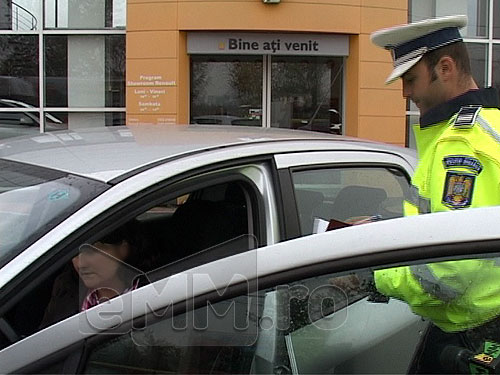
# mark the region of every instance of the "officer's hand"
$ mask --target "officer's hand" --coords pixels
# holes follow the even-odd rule
[[[345,220],[345,224],[346,223],[353,225],[358,225],[365,224],[377,221],[381,219],[380,215],[375,215],[371,216],[358,216],[349,218]]]
[[[341,276],[329,279],[330,283],[338,288],[348,295],[352,294],[353,291],[359,291],[361,282],[357,275],[352,274],[350,275]]]

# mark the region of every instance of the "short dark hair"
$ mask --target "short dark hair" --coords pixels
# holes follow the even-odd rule
[[[137,231],[137,226],[138,224],[134,221],[129,221],[123,225],[113,230],[112,232],[108,233],[99,239],[100,242],[108,244],[117,245],[121,244],[124,240],[128,242],[135,245],[136,241]]]
[[[139,223],[136,219],[130,221],[115,229],[111,232],[100,238],[99,241],[106,244],[119,245],[125,240],[129,246],[129,253],[126,259],[122,260],[129,265],[142,270],[148,268],[149,264],[147,259],[145,259],[145,250],[149,245],[148,239],[141,234]]]
[[[427,66],[432,73],[433,81],[435,75],[434,68],[442,57],[447,55],[451,57],[456,63],[459,71],[462,75],[471,76],[471,68],[469,55],[466,47],[464,41],[459,41],[431,51],[425,54],[422,59],[427,65]]]

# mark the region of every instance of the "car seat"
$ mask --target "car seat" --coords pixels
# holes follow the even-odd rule
[[[380,206],[383,201],[387,199],[387,195],[386,191],[380,188],[370,187],[364,186],[352,185],[342,188],[335,199],[331,209],[332,211],[330,217],[339,220],[343,221],[351,217],[362,216],[370,216],[380,214]]]

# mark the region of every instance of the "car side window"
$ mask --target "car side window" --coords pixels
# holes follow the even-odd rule
[[[143,234],[154,240],[150,256],[153,267],[160,267],[223,243],[244,236],[252,236],[256,241],[247,245],[247,250],[256,246],[257,240],[257,235],[255,231],[257,219],[257,210],[253,191],[246,184],[235,181],[213,185],[194,191],[184,192],[180,195],[158,204],[136,217],[140,224]]]
[[[339,167],[308,170],[297,170],[292,172],[294,191],[302,236],[323,231],[322,225],[333,219],[342,223],[350,223],[360,220],[376,220],[393,218],[403,216],[403,201],[409,187],[409,181],[406,175],[396,168],[374,167]]]
[[[256,194],[249,183],[238,180],[229,181],[191,189],[181,189],[178,194],[170,193],[166,199],[151,206],[135,217],[117,226],[112,226],[102,234],[77,243],[71,256],[66,252],[67,262],[48,272],[38,274],[36,281],[31,280],[30,288],[23,288],[19,291],[17,301],[0,315],[0,348],[5,347],[57,322],[95,305],[100,301],[140,287],[154,278],[156,274],[164,275],[163,268],[172,263],[176,263],[176,272],[229,255],[228,251],[245,251],[258,246]],[[157,273],[151,273],[149,277],[142,277],[147,273],[157,269]],[[115,217],[116,222],[122,221],[123,217]],[[231,245],[222,246],[226,242]]]
[[[431,268],[436,272],[463,269],[462,273],[443,279],[444,283],[461,292],[453,301],[451,320],[461,319],[474,327],[476,318],[487,322],[478,329],[468,330],[463,339],[457,335],[449,346],[434,347],[434,337],[447,340],[454,335],[446,333],[446,324],[435,309],[437,295],[447,288],[429,290],[426,303],[410,305],[395,298],[385,298],[378,291],[378,278],[395,271],[394,267],[383,269],[362,269],[351,273],[319,275],[211,303],[181,314],[157,319],[137,329],[132,327],[126,334],[100,343],[93,347],[82,369],[84,373],[120,373],[132,370],[136,373],[170,372],[177,373],[404,373],[422,369],[453,373],[473,362],[474,356],[484,350],[494,353],[500,336],[497,320],[490,320],[500,313],[500,308],[484,301],[492,301],[492,296],[479,287],[484,281],[484,275],[498,279],[500,272],[497,266],[499,258],[444,261],[406,266],[413,269]],[[423,276],[417,281],[423,285],[431,281]],[[488,362],[475,361],[487,369]],[[470,299],[472,295],[479,296],[475,303]],[[422,317],[433,319],[434,325]],[[483,270],[479,276],[478,267]]]

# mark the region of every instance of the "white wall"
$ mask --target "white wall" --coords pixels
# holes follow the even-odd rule
[[[101,35],[88,36],[70,35],[68,38],[68,107],[105,107],[105,37]],[[89,114],[78,114],[70,113],[68,122],[71,129],[82,122]]]

